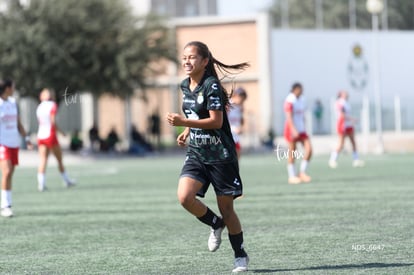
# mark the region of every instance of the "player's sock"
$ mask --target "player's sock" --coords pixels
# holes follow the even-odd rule
[[[234,235],[230,235],[229,233],[229,239],[232,247],[235,253],[235,258],[243,257],[247,257],[247,254],[244,249],[243,244],[243,232],[239,232],[241,233]]]
[[[306,173],[306,172],[309,162],[308,160],[302,160],[301,163],[300,168],[300,172],[302,173]]]
[[[70,184],[71,182],[71,181],[68,176],[66,172],[62,172],[61,175],[62,179],[64,180],[66,184]]]
[[[358,152],[354,151],[353,154],[353,160],[358,160],[359,158]]]
[[[4,208],[11,207],[12,201],[11,190],[1,190],[1,208]]]
[[[43,189],[45,186],[45,174],[43,173],[38,173],[37,176],[38,183],[38,187]]]
[[[330,161],[336,161],[338,156],[338,155],[337,151],[333,151],[331,154],[330,159]]]
[[[207,213],[200,217],[196,217],[202,222],[210,226],[214,229],[217,229],[221,227],[224,227],[224,221],[219,217],[212,211],[207,207]]]
[[[296,176],[295,169],[295,167],[293,163],[289,163],[287,167],[288,173],[289,178],[294,177]]]

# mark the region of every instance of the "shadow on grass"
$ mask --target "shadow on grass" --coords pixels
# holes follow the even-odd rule
[[[414,265],[413,263],[366,263],[364,264],[354,264],[336,265],[332,265],[318,266],[301,268],[283,269],[259,269],[251,270],[253,269],[249,270],[254,273],[267,273],[282,272],[297,271],[320,270],[333,270],[352,269],[356,269],[379,268],[386,268],[401,267],[410,266]]]

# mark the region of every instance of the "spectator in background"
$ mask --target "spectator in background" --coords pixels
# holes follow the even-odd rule
[[[78,130],[74,130],[71,137],[70,148],[71,151],[77,151],[83,148],[83,142],[79,136],[79,132]]]
[[[94,151],[98,151],[95,149],[100,148],[101,142],[101,138],[100,140],[98,128],[96,123],[94,123],[92,127],[89,131],[89,137],[91,149],[92,153]]]
[[[149,132],[151,133],[151,137],[157,149],[161,148],[160,147],[160,135],[161,127],[160,118],[158,114],[158,112],[154,112],[149,118]]]
[[[105,141],[106,145],[107,152],[108,151],[116,151],[116,145],[120,140],[118,135],[114,127],[113,126],[107,137]]]
[[[132,143],[129,149],[129,152],[133,154],[137,154],[139,155],[148,153],[153,151],[151,144],[149,144],[137,129],[135,125],[131,125],[131,139]]]
[[[323,132],[322,128],[322,124],[323,110],[324,112],[322,103],[320,99],[317,99],[315,102],[313,110],[314,118],[315,116],[316,126],[316,134],[320,134]]]

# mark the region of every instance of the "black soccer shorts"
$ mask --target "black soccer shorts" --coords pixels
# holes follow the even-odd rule
[[[212,184],[217,196],[232,196],[236,198],[242,195],[242,182],[239,173],[239,166],[237,160],[229,163],[221,163],[207,164],[202,162],[194,156],[187,156],[179,178],[188,177],[197,180],[203,184],[202,188],[198,191],[197,196],[204,197],[208,189],[210,184]]]

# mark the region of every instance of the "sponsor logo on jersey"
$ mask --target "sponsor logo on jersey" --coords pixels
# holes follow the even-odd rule
[[[217,145],[222,144],[221,137],[217,136],[212,136],[209,134],[194,133],[190,133],[190,139],[194,141],[194,143],[196,146],[205,145]]]

